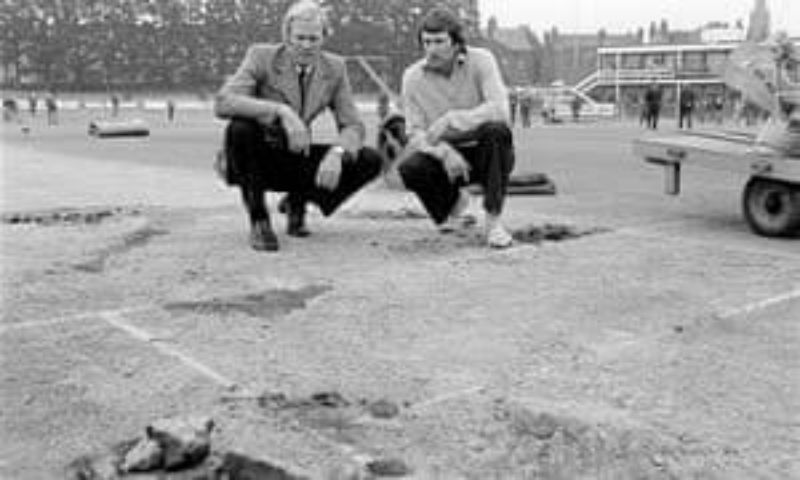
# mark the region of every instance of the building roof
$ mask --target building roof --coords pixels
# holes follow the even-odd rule
[[[729,43],[729,44],[657,44],[640,45],[621,47],[602,47],[598,49],[598,53],[602,54],[619,53],[668,53],[694,51],[706,52],[715,51],[729,51],[736,48],[738,44]]]
[[[534,50],[529,38],[527,27],[521,26],[510,28],[498,28],[493,31],[493,35],[490,37],[488,30],[483,32],[487,37],[501,44],[510,50],[519,51],[529,51]]]

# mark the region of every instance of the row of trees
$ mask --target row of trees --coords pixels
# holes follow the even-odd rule
[[[249,43],[261,41],[272,42],[280,40],[280,22],[291,0],[4,0],[0,7],[0,27],[2,83],[5,87],[68,90],[168,89],[201,90],[215,87],[235,69]],[[380,57],[386,60],[380,63],[388,80],[397,79],[401,69],[417,55],[415,33],[419,18],[435,3],[430,0],[328,0],[321,2],[329,9],[332,34],[327,43],[328,48],[346,55],[364,55]],[[457,11],[461,2],[451,1],[451,6]]]

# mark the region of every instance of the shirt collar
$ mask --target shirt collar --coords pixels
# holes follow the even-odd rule
[[[454,56],[452,62],[441,68],[434,68],[426,64],[422,67],[425,71],[444,76],[450,78],[456,69],[463,66],[467,60],[467,53],[465,49],[464,51],[458,51]]]
[[[312,73],[314,69],[314,65],[313,64],[302,66],[304,65],[295,64],[295,70],[297,73],[299,75],[305,72],[306,76]]]

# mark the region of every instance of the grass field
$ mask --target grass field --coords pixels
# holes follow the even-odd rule
[[[615,480],[796,478],[797,243],[752,236],[739,215],[740,177],[687,168],[683,196],[666,198],[662,193],[662,172],[632,155],[630,141],[643,133],[636,125],[614,122],[553,125],[515,130],[517,172],[544,172],[557,183],[558,195],[509,197],[507,222],[517,229],[546,223],[602,228],[601,233],[496,252],[484,248],[477,235],[440,235],[425,218],[397,215],[396,198],[374,190],[362,193],[330,219],[310,216],[313,235],[305,240],[284,236],[278,254],[255,252],[248,247],[245,218],[234,194],[215,204],[146,209],[93,224],[2,224],[4,269],[0,356],[0,478],[23,480],[62,478],[58,473],[72,459],[141,433],[145,424],[165,416],[207,413],[218,423],[213,446],[322,472],[357,455],[400,458],[416,469],[418,479],[610,478]],[[35,159],[40,176],[12,186],[44,197],[42,175],[64,172],[68,187],[98,186],[90,176],[140,173],[144,165],[148,174],[122,179],[125,189],[176,189],[178,191],[220,187],[210,168],[225,123],[213,120],[209,111],[180,112],[174,125],[157,112],[124,111],[122,118],[142,117],[152,128],[148,138],[97,139],[87,135],[87,124],[103,112],[64,112],[59,126],[47,127],[40,116],[26,135],[18,125],[4,124],[4,177],[15,170],[15,162]],[[351,402],[350,407],[307,409],[271,404],[280,394],[300,405],[314,393],[335,391]],[[361,407],[376,400],[392,400],[401,413],[389,420],[370,418]],[[164,176],[184,174],[198,180],[182,190]],[[365,113],[373,139],[375,117]],[[85,173],[72,171],[71,164],[88,168]],[[62,179],[56,177],[54,207]],[[332,133],[322,124],[319,139]]]

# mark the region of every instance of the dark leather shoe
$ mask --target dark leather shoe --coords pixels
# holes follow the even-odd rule
[[[287,234],[296,237],[308,237],[311,233],[305,225],[306,206],[306,202],[288,195],[285,197],[285,212],[287,215]]]
[[[268,221],[259,221],[252,224],[250,235],[250,244],[253,249],[259,251],[275,251],[279,250],[279,245],[278,240]]]
[[[299,214],[292,212],[288,215],[287,230],[287,234],[291,236],[298,237],[307,237],[311,234],[310,230],[306,227],[304,219],[304,214]]]

